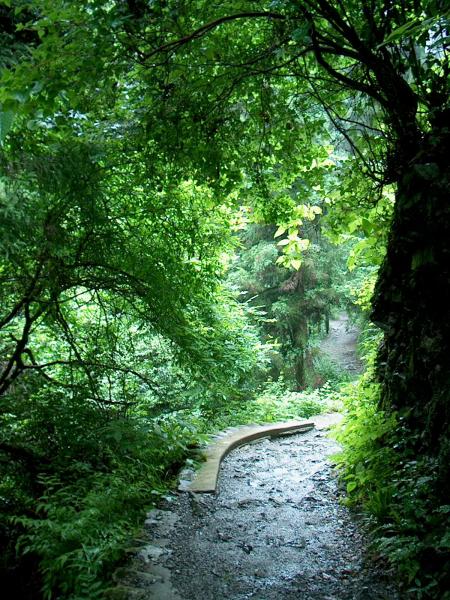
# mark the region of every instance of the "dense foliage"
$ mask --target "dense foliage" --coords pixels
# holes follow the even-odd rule
[[[405,414],[400,411],[384,411],[380,409],[381,386],[375,380],[374,367],[375,351],[381,334],[370,330],[366,332],[365,350],[368,369],[359,382],[344,387],[341,396],[345,404],[347,414],[344,426],[336,438],[343,444],[344,450],[336,459],[341,470],[347,496],[346,501],[350,506],[363,506],[368,516],[369,523],[375,533],[374,546],[378,554],[395,566],[405,583],[404,592],[407,597],[422,598],[447,598],[450,578],[449,552],[450,509],[447,498],[442,499],[442,486],[447,480],[447,474],[434,456],[417,453],[411,443],[419,444],[420,433],[412,429]]]
[[[381,520],[382,547],[422,597],[441,597],[449,583],[448,515],[450,436],[450,353],[449,74],[449,13],[445,1],[230,0],[216,4],[202,0],[5,0],[0,3],[0,351],[0,460],[2,471],[0,533],[4,575],[16,586],[23,571],[34,574],[28,594],[41,586],[46,597],[96,598],[153,495],[164,493],[173,474],[206,427],[238,418],[275,418],[320,407],[325,392],[299,393],[316,375],[308,373],[312,333],[349,294],[338,255],[323,238],[346,243],[356,302],[384,333],[378,359],[357,390],[350,391],[343,467],[350,494]],[[283,382],[263,386],[266,378],[282,373],[291,389],[287,407]],[[417,575],[431,556],[434,566]],[[25,559],[13,568],[15,551]]]
[[[240,300],[253,309],[254,321],[259,322],[264,342],[274,345],[271,354],[270,375],[275,380],[282,378],[294,389],[299,391],[307,387],[317,387],[333,378],[333,371],[337,369],[320,352],[318,348],[321,337],[329,331],[330,316],[343,308],[349,295],[345,257],[350,245],[339,247],[332,245],[321,234],[320,220],[313,214],[314,221],[302,227],[301,237],[309,245],[300,270],[280,264],[287,257],[281,252],[287,238],[277,241],[284,233],[284,227],[278,229],[274,226],[253,224],[241,234],[242,244],[230,268],[228,280],[239,292]],[[343,374],[336,372],[335,380],[340,380]]]

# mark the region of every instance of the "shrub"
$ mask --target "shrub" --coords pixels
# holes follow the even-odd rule
[[[249,423],[260,423],[273,422],[299,418],[306,418],[324,411],[326,407],[324,395],[320,390],[293,392],[287,389],[284,381],[280,380],[275,382],[269,382],[259,394],[244,402],[231,402],[214,421],[214,427],[220,429],[230,426]]]
[[[74,600],[88,600],[101,597],[105,583],[143,521],[146,510],[169,490],[175,475],[189,453],[189,449],[197,440],[195,426],[176,415],[170,415],[145,428],[131,420],[113,420],[97,432],[103,447],[103,467],[94,466],[87,460],[74,461],[69,468],[40,476],[39,483],[43,490],[33,516],[23,515],[13,517],[12,522],[23,530],[16,547],[21,555],[32,554],[39,557],[43,583],[44,599],[62,597]]]
[[[344,449],[336,458],[347,493],[346,502],[351,505],[362,505],[372,528],[374,548],[395,567],[405,586],[405,594],[421,599],[429,598],[444,599],[450,598],[448,591],[450,583],[450,504],[443,502],[439,490],[439,475],[437,458],[417,454],[414,450],[414,440],[419,435],[408,429],[406,415],[399,412],[386,413],[379,410],[379,387],[373,380],[373,371],[370,367],[358,383],[348,385],[343,394],[346,414],[342,427],[337,436]]]

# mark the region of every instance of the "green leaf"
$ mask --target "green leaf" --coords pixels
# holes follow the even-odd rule
[[[348,483],[346,487],[348,493],[350,493],[356,489],[357,485],[358,484],[354,481],[352,481]]]
[[[287,228],[288,227],[284,225],[280,225],[274,235],[275,238],[280,236],[284,234],[286,232]]]
[[[436,24],[446,19],[450,16],[450,11],[448,11],[443,14],[434,16],[430,18],[423,20],[416,17],[408,21],[393,31],[391,33],[378,48],[383,47],[391,43],[407,37],[418,37],[422,32],[427,32]]]
[[[292,40],[296,42],[300,42],[304,43],[310,40],[309,32],[310,26],[306,23],[294,30],[291,35]]]
[[[0,112],[0,145],[2,145],[4,141],[6,136],[10,130],[12,126],[14,118],[14,114],[11,110],[6,110],[8,111]]]
[[[285,246],[289,244],[290,242],[291,244],[291,240],[290,240],[286,238],[287,239],[284,239],[278,242],[277,245],[281,246]]]

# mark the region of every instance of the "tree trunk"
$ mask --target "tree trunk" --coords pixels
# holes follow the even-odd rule
[[[305,386],[305,370],[304,351],[301,349],[296,349],[296,356],[294,365],[294,369],[296,385],[296,391],[300,391],[304,390]]]
[[[395,211],[386,257],[380,272],[375,292],[372,320],[384,330],[384,342],[379,354],[378,370],[382,386],[382,409],[399,410],[407,417],[410,425],[421,434],[416,438],[420,449],[440,456],[441,461],[448,461],[450,451],[450,316],[450,203],[449,199],[450,179],[450,133],[443,120],[422,143],[420,150],[403,170],[399,179]]]

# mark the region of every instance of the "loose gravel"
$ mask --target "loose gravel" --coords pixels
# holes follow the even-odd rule
[[[327,435],[323,429],[274,440],[264,440],[238,449],[224,460],[220,479],[218,496],[180,496],[171,510],[175,510],[179,518],[170,538],[170,552],[163,565],[171,571],[172,584],[183,600],[245,600],[278,600],[282,599],[311,600],[394,600],[400,597],[387,574],[368,551],[368,542],[361,526],[361,521],[339,502],[338,481],[328,458],[340,449]]]
[[[398,600],[402,597],[386,567],[371,554],[361,518],[344,507],[332,457],[340,448],[328,435],[327,427],[338,419],[336,415],[313,417],[317,427],[309,432],[271,439],[262,439],[233,451],[222,463],[217,494],[177,494],[161,508],[149,513],[137,548],[128,565],[116,573],[117,586],[110,590],[109,598],[116,600],[355,600]],[[362,367],[355,354],[357,330],[349,326],[347,316],[331,322],[330,334],[322,344],[322,350],[339,365],[350,372],[357,373]]]

